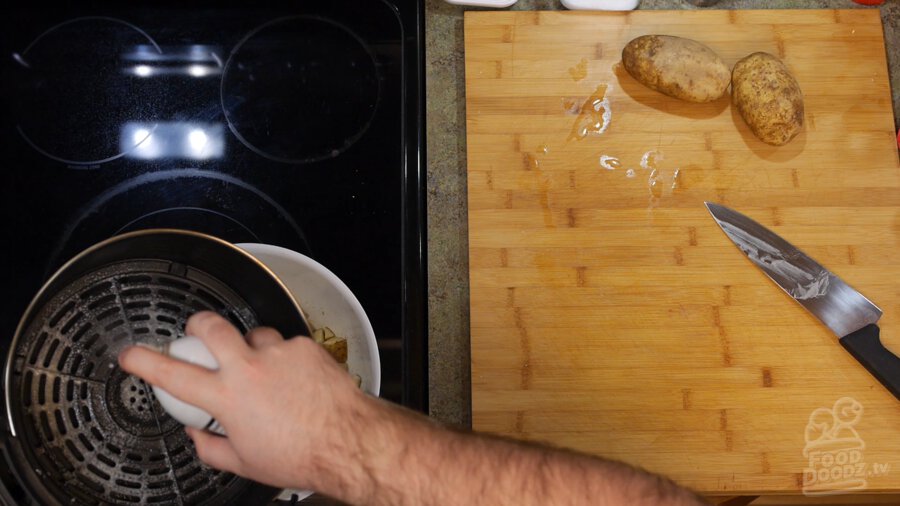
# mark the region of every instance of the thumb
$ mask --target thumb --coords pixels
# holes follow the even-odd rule
[[[241,474],[241,460],[235,451],[227,437],[222,437],[201,429],[186,427],[185,429],[188,435],[193,441],[198,455],[201,460],[212,467],[235,474]]]

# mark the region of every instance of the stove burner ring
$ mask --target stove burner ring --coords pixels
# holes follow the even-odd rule
[[[229,128],[242,144],[259,155],[276,162],[293,164],[308,163],[336,157],[354,145],[369,129],[381,98],[381,79],[377,62],[366,41],[348,27],[333,20],[316,16],[290,16],[272,20],[252,30],[236,44],[224,65],[220,90],[221,105]]]
[[[21,53],[13,53],[13,59],[25,69],[32,70],[34,64],[29,58],[29,53],[43,40],[53,33],[70,25],[88,21],[98,21],[121,25],[137,33],[141,39],[146,41],[157,53],[162,54],[162,49],[154,39],[145,31],[137,26],[122,19],[106,16],[83,16],[64,21],[53,26],[41,33],[30,42]],[[54,150],[41,145],[41,141],[36,140],[26,132],[27,128],[20,123],[16,125],[16,129],[21,138],[30,146],[38,152],[51,159],[68,165],[74,168],[88,168],[121,158],[140,146],[144,140],[139,141],[127,150],[120,150],[115,154],[107,157],[84,160],[75,159],[68,156],[61,156],[53,152]]]
[[[118,18],[106,16],[82,16],[59,23],[49,28],[36,37],[22,52],[21,56],[15,55],[16,59],[27,66],[24,56],[42,39],[49,34],[67,25],[79,22],[96,20],[103,21],[107,21],[121,24],[136,31],[144,37],[161,54],[162,50],[152,37],[145,31],[133,24]]]
[[[215,279],[190,267],[160,260],[136,260],[110,265],[79,278],[49,300],[22,336],[16,348],[10,390],[12,411],[28,464],[61,502],[118,504],[179,503],[198,504],[223,500],[221,494],[246,487],[252,482],[202,466],[182,427],[164,412],[145,383],[117,368],[117,355],[124,346],[138,342],[160,345],[181,334],[186,318],[197,310],[213,310],[225,315],[244,332],[258,324],[249,306],[233,291]]]
[[[103,159],[83,161],[84,160],[73,160],[57,156],[53,154],[41,147],[27,135],[21,125],[16,126],[17,131],[24,141],[37,151],[50,159],[78,168],[88,168],[122,158],[138,148],[147,140],[158,127],[155,123],[146,136],[128,149],[117,154]]]
[[[213,216],[240,229],[248,236],[253,238],[257,242],[262,242],[259,238],[250,228],[240,221],[233,217],[221,212],[203,208],[187,206],[177,206],[152,211],[136,218],[127,223],[115,232],[113,236],[142,228],[148,228],[140,226],[145,222],[162,216],[162,215],[181,212],[184,213],[195,213]]]
[[[75,242],[83,248],[123,231],[135,228],[148,218],[181,209],[216,215],[242,229],[249,231],[255,242],[265,242],[266,234],[251,229],[235,217],[253,214],[266,223],[283,225],[283,232],[296,238],[294,249],[310,254],[312,250],[304,232],[288,211],[271,197],[256,187],[236,177],[207,170],[191,168],[187,169],[171,169],[145,173],[124,181],[102,193],[89,202],[79,213],[79,217],[68,224],[52,252],[47,268],[52,268],[66,259],[66,246]],[[189,202],[184,192],[167,191],[174,184],[195,187],[199,185],[224,185],[225,189],[216,191],[236,195],[235,203],[252,207],[252,212],[227,206],[217,209],[196,207]],[[120,217],[134,206],[134,199],[138,199],[135,192],[145,195],[159,195],[159,201],[176,196],[184,197],[178,204],[144,213],[113,229],[107,230],[93,221],[110,215]],[[105,230],[102,236],[85,238],[80,235],[86,229]],[[162,228],[172,227],[179,228],[184,226],[182,220],[178,223],[156,224]],[[220,235],[219,231],[199,230],[206,233]],[[47,271],[44,276],[50,276],[54,271]],[[77,250],[67,252],[75,255]]]

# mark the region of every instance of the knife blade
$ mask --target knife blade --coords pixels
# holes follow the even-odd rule
[[[896,397],[900,400],[900,359],[881,343],[878,323],[883,311],[863,295],[809,256],[770,230],[748,217],[727,207],[706,201],[706,207],[718,225],[738,248],[779,287],[816,317],[836,335],[843,346],[858,361]]]

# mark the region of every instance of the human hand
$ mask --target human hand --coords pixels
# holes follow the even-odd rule
[[[119,363],[124,370],[164,389],[177,398],[207,411],[224,427],[228,437],[221,437],[199,429],[187,428],[188,435],[193,439],[200,459],[214,467],[280,488],[332,488],[334,480],[355,479],[351,476],[333,476],[334,472],[343,472],[339,463],[352,456],[359,444],[355,439],[367,413],[368,399],[356,386],[352,378],[313,340],[301,337],[286,340],[272,328],[255,328],[244,338],[234,326],[216,313],[202,312],[194,315],[187,322],[185,333],[200,338],[217,360],[220,369],[213,371],[169,357],[143,347],[129,347],[120,354]]]
[[[219,369],[214,371],[135,346],[123,351],[118,359],[123,369],[212,414],[229,435],[224,438],[199,429],[188,429],[201,459],[214,467],[277,487],[313,489],[352,504],[372,505],[563,504],[623,504],[697,506],[703,502],[696,496],[666,479],[623,464],[581,454],[444,429],[423,416],[364,395],[352,379],[314,340],[303,338],[285,340],[273,329],[256,329],[248,334],[246,342],[234,326],[216,313],[198,313],[189,319],[185,332],[201,339],[218,361]]]

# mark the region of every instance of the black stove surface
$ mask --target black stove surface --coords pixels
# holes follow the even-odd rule
[[[244,5],[237,3],[175,7],[74,6],[54,9],[6,9],[2,21],[0,124],[4,167],[0,172],[0,211],[7,241],[0,251],[0,285],[6,290],[0,312],[0,350],[5,358],[19,318],[43,282],[70,257],[103,239],[131,230],[166,227],[196,230],[231,241],[275,244],[309,255],[338,275],[360,299],[378,338],[382,362],[382,396],[423,411],[426,407],[422,64],[422,7],[417,0],[334,1]]]

